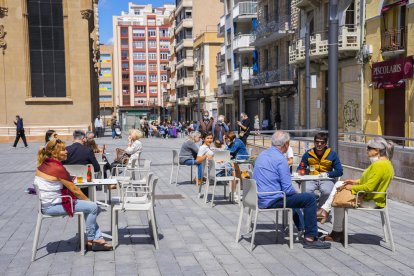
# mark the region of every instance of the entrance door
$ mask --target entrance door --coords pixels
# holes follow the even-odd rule
[[[384,135],[388,136],[392,136],[403,137],[405,136],[404,124],[405,124],[405,88],[400,88],[398,89],[393,89],[385,90],[384,95],[385,95],[384,108]],[[394,141],[400,143],[402,141]]]

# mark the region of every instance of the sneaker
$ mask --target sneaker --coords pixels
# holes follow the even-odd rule
[[[297,234],[295,241],[299,241],[303,239],[304,237],[304,230],[300,230],[302,231],[298,231]]]
[[[316,238],[312,241],[308,241],[305,237],[303,240],[303,248],[306,249],[330,249],[331,247],[331,243],[325,242],[320,240]]]

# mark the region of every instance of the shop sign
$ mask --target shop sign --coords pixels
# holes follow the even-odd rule
[[[382,89],[387,89],[396,88],[405,84],[402,80],[412,78],[413,76],[413,56],[397,59],[376,63],[374,63],[372,67],[372,81],[375,88]]]

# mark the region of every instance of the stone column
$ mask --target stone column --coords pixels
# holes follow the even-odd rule
[[[275,117],[277,113],[277,97],[278,96],[275,95],[271,96],[271,112],[270,125],[273,127],[275,124]]]

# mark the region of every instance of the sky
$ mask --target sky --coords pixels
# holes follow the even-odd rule
[[[128,11],[128,2],[132,2],[136,4],[151,4],[155,7],[163,6],[161,5],[166,4],[176,3],[174,0],[114,0],[100,0],[98,5],[99,11],[99,26],[100,42],[104,44],[112,44],[113,31],[112,24],[112,16],[121,14],[121,11]]]

